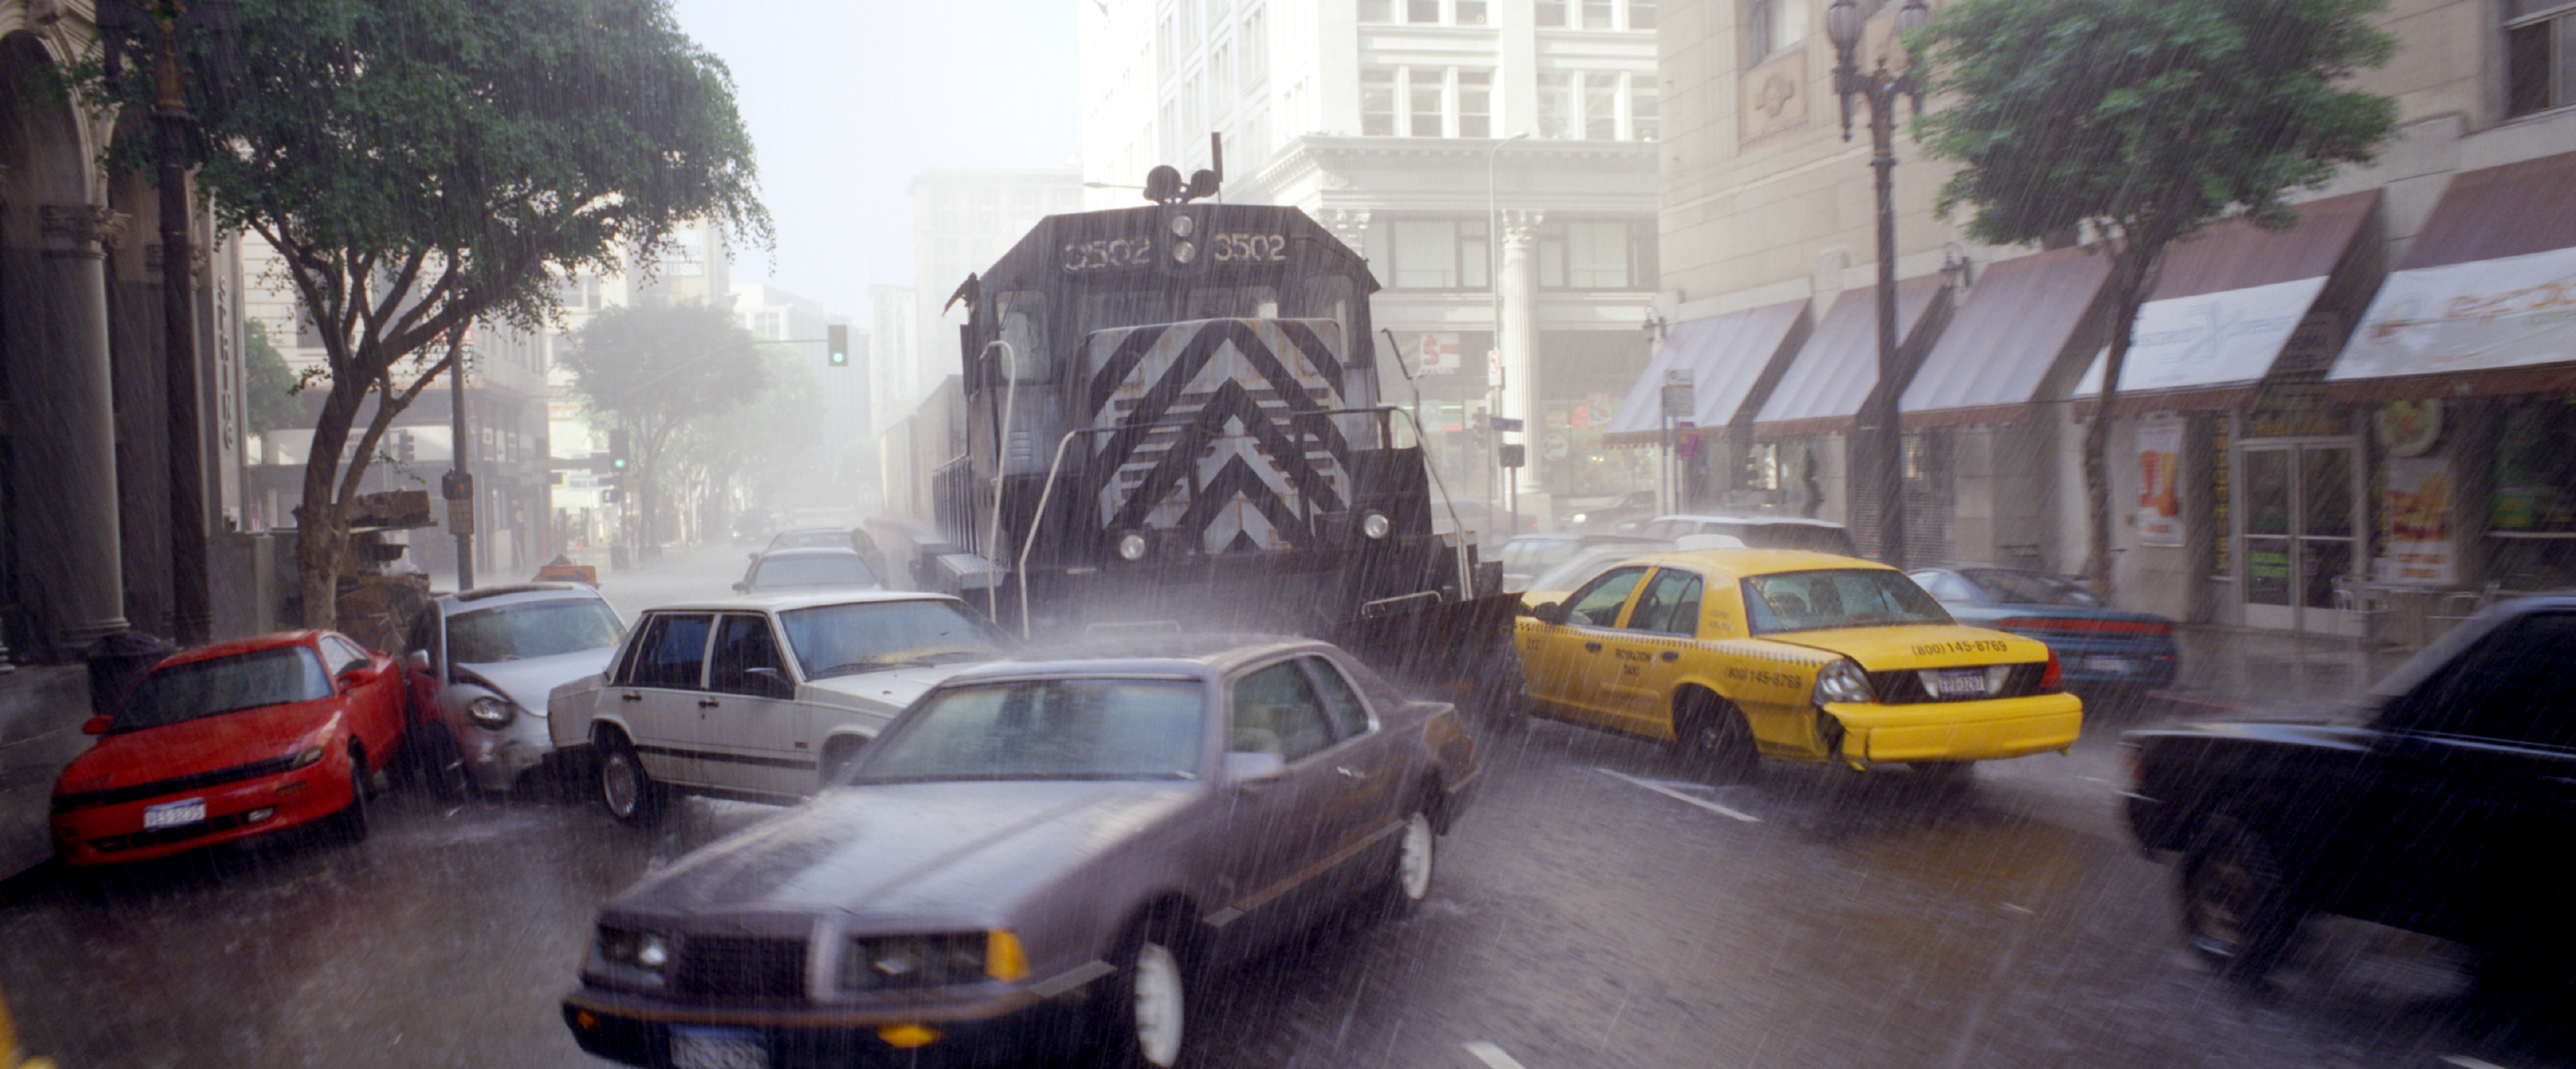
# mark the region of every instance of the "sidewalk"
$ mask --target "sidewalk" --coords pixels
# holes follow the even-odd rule
[[[2219,712],[2229,707],[2286,705],[2336,701],[2356,695],[2415,653],[2415,649],[2342,637],[2209,625],[2184,625],[2175,635],[2181,648],[2181,673],[2174,686],[2163,692],[2176,715]]]
[[[59,771],[92,741],[79,730],[90,713],[87,669],[77,665],[46,667],[22,667],[0,677],[0,882],[16,876],[51,857],[49,803],[54,780]]]

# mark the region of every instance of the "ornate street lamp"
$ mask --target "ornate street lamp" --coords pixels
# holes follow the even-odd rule
[[[1907,97],[1919,116],[1923,86],[1915,70],[1892,71],[1883,52],[1874,70],[1863,72],[1855,59],[1866,17],[1852,0],[1833,0],[1826,13],[1826,34],[1836,50],[1835,88],[1840,98],[1844,141],[1851,138],[1854,96],[1862,97],[1869,105],[1876,195],[1878,363],[1879,377],[1859,430],[1875,465],[1871,480],[1880,504],[1880,559],[1899,568],[1905,567],[1902,442],[1896,382],[1898,376],[1894,222],[1892,196],[1894,109],[1898,96]],[[1922,0],[1906,0],[1896,16],[1895,31],[1900,36],[1927,25],[1931,13]]]

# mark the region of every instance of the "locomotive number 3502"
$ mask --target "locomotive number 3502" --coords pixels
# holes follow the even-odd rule
[[[1210,252],[1214,260],[1221,262],[1284,262],[1286,239],[1285,235],[1274,233],[1226,232],[1214,235],[1210,245]]]

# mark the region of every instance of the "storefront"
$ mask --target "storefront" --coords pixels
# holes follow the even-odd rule
[[[1742,444],[1748,442],[1751,418],[1813,327],[1808,300],[1802,299],[1677,323],[1621,399],[1600,438],[1606,446],[1656,449],[1666,491],[1659,499],[1676,511],[1713,505],[1775,504],[1761,478],[1749,475]]]
[[[1845,289],[1800,348],[1752,420],[1754,447],[1777,456],[1784,508],[1850,525],[1855,542],[1870,556],[1880,556],[1879,502],[1857,489],[1871,485],[1859,419],[1880,387],[1877,287]],[[1900,460],[1906,471],[1906,559],[1912,563],[1950,560],[1950,451],[1941,435],[1909,439]],[[1899,376],[1884,388],[1902,390],[1950,318],[1951,288],[1942,276],[1930,275],[1898,282],[1896,298]]]
[[[1949,501],[1949,560],[2068,572],[2080,565],[2080,546],[2060,546],[2064,515],[2082,513],[2081,482],[2065,487],[2057,477],[2065,397],[2072,381],[2101,348],[2107,329],[2107,259],[2080,248],[2067,248],[1991,263],[1975,279],[1959,309],[1913,376],[1901,400],[1901,418],[1917,452],[1929,452],[1944,462],[1926,468],[1922,498]]]
[[[2216,619],[2267,628],[2358,634],[2364,625],[2352,588],[2367,580],[2367,526],[2360,508],[2371,477],[2348,419],[2325,400],[2323,376],[2380,276],[2378,192],[2374,190],[2302,204],[2295,227],[2271,232],[2240,221],[2215,226],[2168,249],[2156,289],[2135,322],[2110,439],[2114,516],[2115,584],[2130,607],[2193,619]],[[2073,391],[2078,421],[2097,417],[2103,358],[2099,356]],[[2080,446],[2061,451],[2075,472],[2065,485],[2081,495]]]
[[[2373,578],[2400,619],[2397,633],[2428,634],[2429,617],[2464,613],[2496,592],[2554,589],[2576,584],[2576,153],[2460,173],[2453,178],[2401,263],[2383,285],[2325,379],[2330,398],[2367,420],[2378,469],[2370,502],[2374,521]]]

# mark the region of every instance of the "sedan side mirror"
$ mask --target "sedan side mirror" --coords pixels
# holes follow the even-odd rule
[[[749,594],[751,589],[750,584],[746,581],[737,581],[730,586],[733,591],[739,594]]]
[[[1286,761],[1281,754],[1262,752],[1227,752],[1224,758],[1223,770],[1227,782],[1239,788],[1250,788],[1267,785],[1284,777]]]
[[[405,659],[406,666],[414,670],[427,672],[431,667],[431,661],[427,650],[414,650],[407,655]]]
[[[113,717],[106,715],[95,715],[84,721],[81,729],[83,734],[94,736],[105,735],[113,721]]]
[[[348,669],[338,677],[339,683],[345,688],[352,688],[362,687],[376,682],[380,674],[377,669],[370,665]]]

